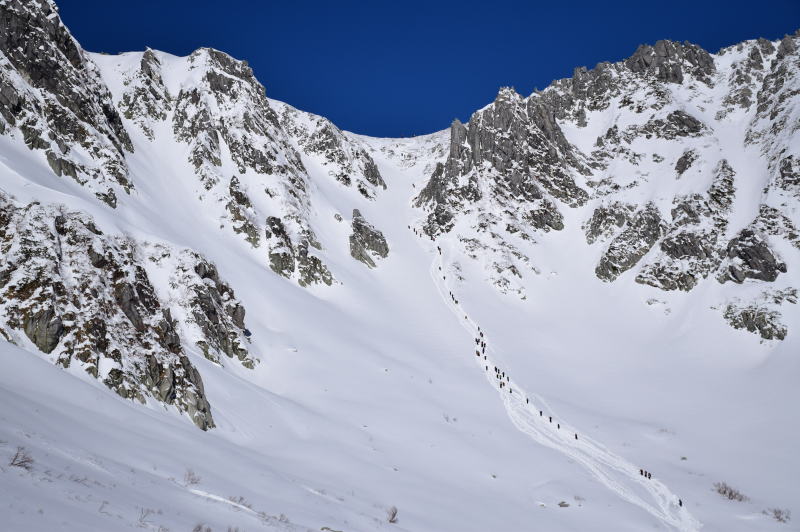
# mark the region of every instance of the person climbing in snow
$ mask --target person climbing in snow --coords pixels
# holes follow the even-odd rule
[[[552,416],[549,416],[549,422],[552,423]]]
[[[578,436],[576,432],[575,435],[575,440],[578,440]]]
[[[682,507],[682,501],[683,500],[679,499],[679,507]]]

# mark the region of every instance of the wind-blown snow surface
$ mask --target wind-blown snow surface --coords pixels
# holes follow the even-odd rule
[[[336,282],[304,287],[269,270],[264,247],[254,247],[234,232],[224,208],[201,182],[187,159],[188,145],[174,141],[170,119],[152,122],[152,139],[130,119],[123,120],[135,150],[125,156],[134,190],[110,209],[73,180],[55,178],[42,155],[28,150],[20,140],[0,135],[0,184],[21,203],[63,204],[91,215],[104,233],[128,235],[132,240],[193,249],[215,264],[247,310],[251,354],[261,362],[252,369],[209,361],[192,345],[183,345],[202,376],[217,428],[203,433],[174,410],[150,400],[147,407],[122,399],[86,373],[53,367],[22,334],[16,340],[24,349],[0,342],[0,487],[0,516],[7,530],[106,530],[130,528],[190,530],[200,523],[214,530],[403,530],[416,531],[631,530],[787,530],[798,523],[780,524],[761,512],[770,507],[797,511],[800,431],[796,413],[800,315],[794,305],[783,309],[790,332],[784,341],[760,343],[757,335],[731,329],[709,303],[719,301],[717,282],[702,284],[690,293],[666,292],[631,282],[632,271],[609,284],[593,275],[601,250],[587,247],[581,226],[591,211],[564,208],[564,230],[538,235],[533,251],[539,274],[524,274],[525,299],[499,292],[487,281],[485,264],[467,258],[450,234],[433,242],[415,232],[425,214],[411,204],[447,151],[447,132],[411,139],[375,139],[347,134],[342,136],[370,154],[388,188],[361,192],[336,180],[325,157],[308,153],[291,137],[309,177],[306,215]],[[391,252],[372,270],[351,258],[348,243],[353,208],[384,234]],[[135,71],[143,55],[93,56],[117,104],[125,90],[120,73]],[[224,146],[220,175],[240,174],[260,212],[286,207],[260,193],[269,180],[234,166]],[[171,95],[197,82],[184,59],[157,52]],[[715,482],[728,482],[751,498],[744,503],[725,500],[712,489]],[[7,465],[19,445],[35,459],[31,471]],[[475,354],[477,325],[485,335],[487,359]],[[494,365],[510,376],[509,385],[498,390]],[[398,507],[398,523],[386,522],[391,505]],[[782,256],[797,267],[796,254],[787,246]],[[169,281],[153,274],[151,281],[164,290]],[[566,131],[569,139],[580,146],[579,131]],[[639,476],[639,467],[653,472],[651,481]],[[198,483],[186,479],[187,469],[199,476]]]

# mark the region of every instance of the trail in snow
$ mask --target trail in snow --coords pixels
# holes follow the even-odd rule
[[[596,479],[623,499],[642,508],[669,526],[682,531],[697,531],[703,526],[686,508],[678,505],[679,498],[657,479],[641,476],[639,468],[613,453],[604,446],[556,417],[543,398],[522,389],[511,380],[500,379],[495,373],[495,367],[504,370],[490,358],[493,348],[482,330],[453,298],[457,295],[447,288],[443,254],[438,245],[435,251],[438,258],[431,265],[430,274],[439,293],[471,336],[486,343],[486,350],[475,357],[490,384],[497,389],[510,419],[517,428],[539,444],[555,449],[584,466]],[[651,496],[651,501],[646,500],[645,495]]]

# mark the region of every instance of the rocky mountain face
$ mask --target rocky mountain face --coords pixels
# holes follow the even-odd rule
[[[84,371],[123,397],[144,402],[150,397],[183,411],[203,430],[214,426],[210,406],[205,395],[202,379],[183,347],[193,337],[208,358],[219,364],[222,354],[252,368],[255,362],[248,352],[244,335],[244,311],[230,287],[220,280],[214,266],[195,253],[175,250],[163,245],[144,245],[122,235],[106,234],[98,228],[90,216],[58,206],[47,206],[35,203],[21,205],[4,195],[0,199],[0,293],[2,300],[0,331],[7,341],[25,343],[23,337],[60,367]],[[167,260],[175,281],[169,283],[181,294],[162,293],[150,279]],[[189,328],[197,329],[197,334],[189,334]]]
[[[333,180],[369,200],[388,187],[362,142],[347,136],[327,120],[269,100],[247,64],[214,49],[202,48],[183,59],[152,50],[118,57],[84,52],[63,24],[53,1],[12,1],[0,3],[0,77],[0,131],[8,140],[21,142],[45,161],[56,177],[67,177],[109,207],[116,208],[121,195],[139,201],[129,163],[139,147],[167,145],[183,159],[169,163],[193,173],[196,208],[207,210],[254,249],[262,250],[264,267],[303,286],[314,284],[330,285],[336,280],[323,259],[323,248],[312,225],[311,182],[304,160],[327,167]],[[211,408],[192,358],[198,354],[221,366],[231,360],[251,369],[259,362],[249,351],[244,308],[212,263],[195,251],[128,235],[102,232],[90,215],[61,206],[14,200],[0,189],[3,210],[0,267],[3,296],[0,331],[9,342],[31,345],[65,368],[84,370],[123,397],[145,402],[152,398],[186,412],[201,429],[214,427]],[[363,258],[383,255],[372,246],[378,237],[366,236]]]
[[[454,121],[450,131],[450,150],[445,162],[437,166],[415,202],[429,214],[420,228],[433,238],[450,232],[469,256],[479,250],[492,256],[488,276],[500,289],[524,293],[518,282],[522,270],[535,267],[536,243],[548,232],[564,230],[566,209],[576,211],[588,246],[601,249],[594,274],[604,282],[634,282],[668,291],[690,291],[702,282],[775,282],[788,270],[779,248],[798,248],[798,163],[800,116],[797,109],[800,34],[774,42],[762,39],[742,43],[712,54],[693,44],[661,41],[652,46],[643,45],[627,60],[574,70],[573,78],[559,80],[524,99],[511,89],[502,89],[494,102],[472,116],[467,124]]]
[[[363,144],[356,139],[348,137],[331,122],[322,117],[300,111],[284,103],[275,101],[272,104],[280,115],[281,124],[295,142],[298,149],[305,154],[318,156],[320,163],[326,168],[329,175],[347,187],[354,186],[362,196],[368,199],[374,199],[380,190],[385,190],[387,187],[374,161]]]
[[[0,129],[0,133],[21,138],[29,149],[44,157],[55,175],[70,177],[113,208],[116,204],[118,192],[129,193],[133,187],[124,155],[134,150],[131,141],[109,92],[102,80],[96,67],[62,23],[52,0],[14,0],[1,3],[0,9]]]

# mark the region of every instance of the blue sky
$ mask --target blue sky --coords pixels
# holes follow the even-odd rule
[[[800,28],[800,0],[727,1],[609,2],[530,1],[492,2],[457,1],[353,2],[211,0],[57,0],[64,21],[87,50],[114,53],[151,47],[184,56],[200,46],[211,46],[248,61],[271,97],[329,118],[341,128],[375,136],[407,136],[445,129],[453,118],[467,120],[472,112],[493,100],[499,86],[513,86],[524,96],[558,78],[569,76],[575,66],[593,66],[602,60],[616,61],[631,55],[639,43],[652,43],[661,38],[692,41],[711,51],[759,35],[773,40]]]

